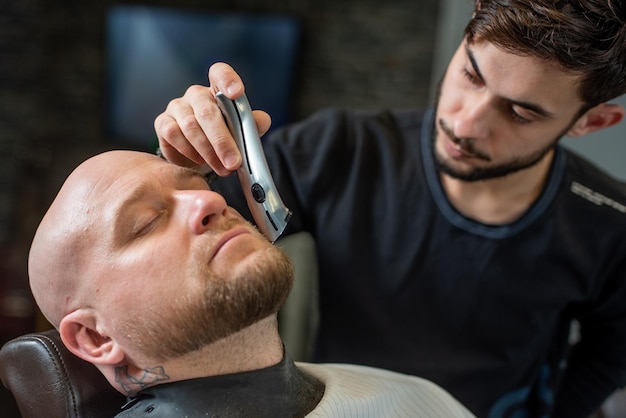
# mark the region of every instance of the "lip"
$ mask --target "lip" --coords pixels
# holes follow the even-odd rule
[[[249,230],[243,226],[238,226],[229,230],[222,234],[216,242],[211,251],[209,255],[209,263],[213,260],[223,247],[227,245],[230,241],[241,235],[247,234],[251,234]]]
[[[455,143],[443,132],[442,136],[444,140],[443,145],[445,151],[448,156],[454,159],[458,159],[467,158],[471,157],[471,155],[464,151],[460,146]]]

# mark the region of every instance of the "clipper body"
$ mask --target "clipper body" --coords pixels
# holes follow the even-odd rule
[[[237,171],[237,175],[243,190],[247,203],[258,229],[273,243],[283,232],[292,214],[283,202],[276,188],[267,163],[260,139],[248,100],[245,94],[235,100],[229,99],[219,91],[216,95],[218,103],[242,156],[242,165]]]

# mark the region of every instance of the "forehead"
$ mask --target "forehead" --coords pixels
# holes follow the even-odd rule
[[[483,40],[476,40],[470,44],[465,42],[459,50],[462,60],[469,60],[469,56],[473,57],[475,63],[483,77],[486,85],[494,94],[521,101],[538,102],[556,114],[566,109],[568,114],[570,108],[576,109],[584,104],[578,94],[578,86],[581,76],[567,72],[554,61],[544,61],[532,56],[514,54],[498,47],[491,43]]]
[[[190,177],[197,175],[194,171],[183,167],[177,166],[159,158],[154,158],[149,157],[126,161],[117,166],[112,170],[108,170],[111,186],[122,188],[127,192],[135,185],[142,184],[170,182],[181,178]]]

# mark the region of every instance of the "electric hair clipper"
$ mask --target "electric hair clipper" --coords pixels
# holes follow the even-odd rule
[[[292,213],[284,204],[278,193],[269,169],[249,103],[245,94],[235,100],[229,99],[219,91],[216,95],[218,104],[224,116],[231,133],[235,140],[242,156],[242,164],[237,171],[237,175],[243,190],[249,208],[259,230],[273,243],[283,232],[290,218]]]

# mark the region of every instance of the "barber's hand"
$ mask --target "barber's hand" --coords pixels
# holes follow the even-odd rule
[[[216,92],[220,91],[233,101],[243,94],[244,86],[240,76],[226,63],[216,63],[209,68],[209,87],[196,85],[189,87],[183,96],[172,100],[164,112],[155,119],[154,127],[158,138],[160,149],[166,159],[178,165],[189,167],[207,164],[219,175],[224,176],[237,169],[241,164],[242,160],[235,141],[232,137],[215,99]],[[266,112],[255,110],[253,113],[260,136],[270,128],[271,120]]]

